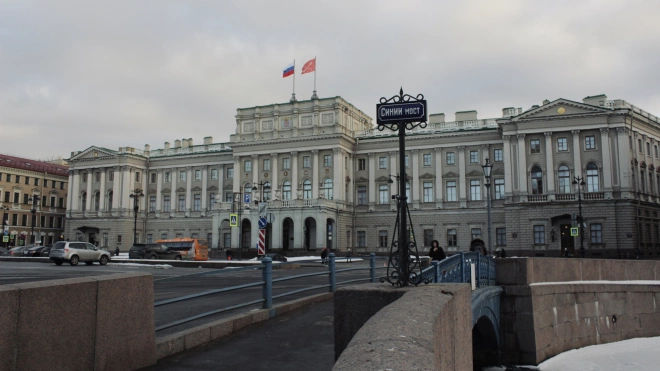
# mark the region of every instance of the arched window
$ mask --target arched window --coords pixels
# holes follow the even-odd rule
[[[250,183],[246,183],[244,186],[244,194],[252,194],[252,185]]]
[[[282,185],[282,199],[285,200],[290,200],[291,198],[291,185],[289,181],[284,181]]]
[[[306,199],[311,199],[312,197],[312,182],[309,180],[305,180],[303,183],[303,198]]]
[[[87,204],[86,202],[87,196],[86,192],[83,192],[81,198],[81,203],[82,207],[81,210],[83,211],[87,210]]]
[[[531,176],[532,194],[543,194],[542,175],[542,171],[540,167],[538,166],[534,166],[531,170]]]
[[[324,195],[325,199],[332,200],[333,198],[333,183],[332,179],[327,178],[329,179],[325,179],[323,184],[324,190]]]
[[[269,182],[265,182],[263,185],[263,201],[267,201],[271,200],[271,187]]]
[[[586,168],[587,182],[587,192],[599,192],[599,183],[598,168],[595,163],[589,163]]]
[[[96,192],[94,196],[94,211],[99,211],[100,201],[100,192]]]
[[[558,188],[559,193],[571,193],[571,189],[570,172],[568,166],[562,165],[558,168],[559,190]]]
[[[111,190],[108,194],[108,197],[107,210],[112,210],[113,197],[113,193]]]

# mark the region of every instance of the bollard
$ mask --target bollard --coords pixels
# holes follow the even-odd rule
[[[263,305],[263,309],[272,309],[272,259],[269,257],[264,257],[262,261],[263,267],[262,271],[263,289],[263,297],[264,301]]]
[[[336,290],[336,282],[335,261],[335,255],[334,253],[330,253],[328,257],[329,257],[329,276],[330,292],[335,292]]]
[[[438,261],[432,261],[433,267],[434,265],[434,270],[435,274],[433,282],[435,283],[439,283],[440,281],[440,266],[439,268],[440,262]]]
[[[376,282],[376,270],[375,272],[376,258],[375,253],[370,253],[370,266],[371,282],[374,283]]]

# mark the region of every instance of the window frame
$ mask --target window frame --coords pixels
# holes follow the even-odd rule
[[[434,198],[433,182],[428,181],[424,181],[423,183],[422,181],[423,191],[423,201],[421,202],[427,203],[431,203],[435,201]]]
[[[366,170],[366,159],[364,158],[358,158],[358,170]]]
[[[481,181],[477,179],[470,179],[470,201],[482,201],[482,196]]]
[[[324,167],[332,167],[332,155],[328,154],[324,154],[326,155],[323,155]]]
[[[470,150],[469,153],[469,159],[470,163],[474,164],[475,163],[479,163],[479,151],[477,150]]]
[[[458,245],[457,233],[457,229],[453,228],[450,228],[446,230],[446,237],[447,247],[457,247]]]
[[[446,159],[446,165],[455,165],[455,152],[447,152],[445,157]]]
[[[541,152],[541,148],[540,139],[530,139],[529,143],[530,149],[530,154],[540,154]]]
[[[445,200],[448,202],[455,202],[458,200],[457,197],[457,182],[452,180],[445,182]],[[449,184],[452,183],[451,185]]]
[[[494,158],[494,162],[503,162],[503,149],[494,149],[493,158]]]
[[[385,169],[387,169],[387,157],[379,157],[379,162],[378,168],[382,170]]]
[[[595,135],[585,135],[584,138],[585,151],[590,150],[596,150],[596,144]],[[643,151],[643,148],[640,148],[640,152]]]
[[[388,204],[390,203],[389,196],[389,186],[386,184],[379,184],[378,195],[379,193],[379,204],[382,205]]]
[[[534,245],[545,245],[545,225],[533,225],[533,229]]]
[[[245,160],[244,163],[244,171],[247,172],[252,172],[252,160]]]
[[[423,166],[428,167],[432,166],[432,157],[430,153],[424,153],[422,154],[423,158]]]
[[[363,185],[358,185],[357,188],[357,203],[359,206],[363,206],[368,204],[367,190],[367,186]]]

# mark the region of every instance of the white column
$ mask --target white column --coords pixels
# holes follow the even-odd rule
[[[518,144],[518,159],[519,185],[520,195],[526,195],[528,191],[527,184],[527,174],[526,157],[526,153],[525,134],[517,134]]]
[[[612,175],[611,154],[610,150],[609,129],[607,128],[600,128],[601,137],[601,141],[603,164],[603,169],[604,191],[609,194],[612,189]],[[653,156],[653,154],[650,155]],[[611,195],[608,196],[611,197]]]
[[[411,187],[413,207],[415,208],[418,207],[419,201],[420,186],[421,186],[419,179],[419,151],[420,150],[416,149],[411,150],[412,164],[412,176]]]
[[[342,161],[342,150],[336,147],[333,151],[334,155],[333,168],[333,198],[336,202],[342,200],[341,195],[342,195],[341,191],[343,187],[343,181],[339,178],[341,178],[341,166],[343,166]]]
[[[122,183],[121,204],[121,208],[125,210],[132,210],[132,206],[130,202],[131,200],[129,196],[132,189],[131,178],[132,170],[128,166],[124,166],[121,174],[122,178]]]
[[[312,183],[312,199],[318,199],[319,193],[319,174],[320,168],[319,164],[318,149],[314,149],[312,152],[312,178],[313,176]]]
[[[190,166],[186,167],[186,200],[185,204],[186,210],[186,216],[190,216],[191,207],[192,201],[192,168],[193,167]]]
[[[148,213],[147,207],[149,194],[148,191],[148,175],[146,167],[145,169],[141,169],[142,176],[141,181],[141,187],[145,196],[144,197],[140,197],[140,210],[146,215],[147,211]],[[145,239],[146,242],[146,233],[144,237]]]
[[[68,194],[71,200],[71,211],[80,211],[78,199],[79,195],[80,177],[80,170],[73,170],[73,176],[71,181],[71,185],[72,193]]]
[[[369,188],[368,193],[370,210],[374,207],[376,199],[375,173],[375,167],[376,169],[375,160],[375,153],[368,153],[369,162],[368,166],[369,180]]]
[[[178,209],[178,201],[176,198],[177,194],[176,193],[178,176],[177,172],[177,168],[172,168],[171,171],[171,176],[170,181],[171,179],[170,201],[170,216],[174,216],[176,215],[176,211],[180,211]]]
[[[397,157],[398,151],[389,151],[389,166],[392,183],[390,185],[390,196],[398,194],[399,190],[398,191],[397,170]],[[396,210],[396,203],[392,203],[392,207]],[[370,173],[370,182],[372,177]]]
[[[465,150],[465,146],[459,146],[458,149],[459,150],[458,157],[458,161],[459,175],[458,182],[457,186],[459,190],[459,199],[461,206],[465,206],[467,201],[466,194],[466,171]]]
[[[87,210],[84,211],[90,211],[93,209],[92,206],[92,184],[94,177],[93,169],[88,169],[87,178],[86,202]]]
[[[156,201],[156,212],[157,214],[161,212],[162,210],[162,188],[163,176],[163,172],[162,168],[157,170]]]
[[[256,186],[259,182],[259,156],[255,154],[251,155],[252,161],[252,183],[255,190],[257,186]]]
[[[111,207],[113,211],[118,211],[120,203],[122,193],[121,192],[121,166],[117,166],[112,169],[113,171],[113,198]]]
[[[545,144],[546,166],[546,170],[547,178],[546,176],[547,192],[549,194],[555,194],[555,176],[554,163],[553,159],[554,151],[552,144],[552,132],[545,132]]]
[[[216,196],[216,202],[221,202],[226,201],[224,197],[224,186],[225,172],[224,165],[220,164],[218,168],[218,188],[219,190],[217,195]],[[215,206],[211,205],[211,209]],[[221,205],[217,205],[216,208],[220,206]]]
[[[240,157],[238,156],[234,156],[234,170],[233,187],[233,191],[236,192],[240,192],[240,190],[242,170],[240,166]]]
[[[297,162],[298,156],[298,151],[291,151],[291,176],[292,180],[291,183],[292,199],[294,200],[298,199],[298,160]],[[295,243],[295,236],[294,241]]]
[[[579,137],[580,130],[572,130],[573,145],[574,163],[574,175],[582,177],[581,149],[580,142],[580,135]]]
[[[101,168],[100,179],[99,203],[99,216],[102,215],[102,211],[106,210],[105,209],[105,204],[106,182],[106,168]]]
[[[513,160],[511,154],[511,136],[503,136],[503,157],[505,177],[505,197],[509,198],[512,194],[513,178],[512,173],[513,169],[512,162]]]
[[[210,209],[211,208],[207,208],[207,199],[208,177],[208,166],[203,164],[202,169],[202,184],[201,207],[202,213],[203,215],[207,215],[206,211]]]
[[[435,162],[436,182],[434,192],[435,190],[435,197],[436,201],[438,207],[442,207],[444,189],[442,169],[442,148],[436,147],[435,150]]]
[[[356,201],[354,198],[354,187],[353,185],[355,181],[355,175],[353,167],[354,162],[353,159],[354,154],[350,153],[347,153],[348,159],[347,166],[348,164],[348,169],[344,170],[349,174],[351,181],[349,181],[347,189],[348,189],[348,193],[345,198],[348,203],[355,205]],[[346,176],[343,177],[346,178]]]

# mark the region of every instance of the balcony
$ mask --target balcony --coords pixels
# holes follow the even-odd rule
[[[575,194],[569,193],[558,193],[560,194],[555,194],[555,200],[558,201],[575,201],[577,198]]]
[[[528,202],[547,202],[548,200],[548,196],[546,195],[529,195],[528,198]]]
[[[606,197],[604,197],[604,192],[587,192],[589,193],[584,193],[582,197],[585,200],[602,200]]]

